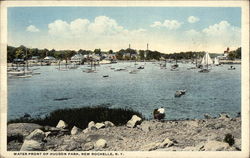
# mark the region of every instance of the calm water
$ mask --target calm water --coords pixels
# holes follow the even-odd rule
[[[166,119],[198,118],[202,118],[204,113],[208,113],[215,116],[222,112],[228,112],[231,116],[235,116],[237,112],[241,112],[241,65],[234,65],[237,70],[228,70],[229,65],[225,65],[217,67],[213,67],[211,72],[207,73],[198,73],[197,69],[187,70],[190,64],[179,64],[180,68],[179,71],[170,71],[170,64],[167,64],[167,69],[160,69],[159,64],[153,63],[145,63],[145,69],[141,70],[136,74],[129,74],[128,71],[114,71],[109,67],[118,68],[130,67],[128,69],[134,69],[134,63],[127,62],[109,65],[104,65],[97,67],[97,73],[86,73],[81,70],[88,67],[84,65],[77,69],[68,71],[58,71],[55,66],[32,67],[41,69],[35,71],[42,73],[39,75],[35,75],[30,78],[8,78],[8,119],[16,118],[24,115],[24,113],[29,113],[34,117],[39,116],[43,116],[56,109],[98,105],[103,104],[109,104],[111,108],[131,108],[142,113],[146,118],[152,118],[152,112],[154,108],[163,107],[166,109]],[[187,89],[186,95],[179,98],[174,97],[175,91],[180,89]],[[59,101],[53,100],[61,98],[71,98],[67,100]],[[109,78],[103,78],[102,75],[109,75]],[[139,63],[138,66],[144,63]]]

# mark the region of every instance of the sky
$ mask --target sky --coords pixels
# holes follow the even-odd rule
[[[213,53],[223,53],[226,48],[235,49],[241,46],[241,8],[237,7],[10,7],[8,10],[8,45],[15,46],[23,45],[31,48],[64,50],[66,49],[77,50],[81,49],[88,50],[100,49],[105,51],[112,50],[117,51],[121,49],[127,49],[130,43],[131,49],[146,49],[147,43],[149,44],[149,49],[159,51],[163,53],[171,53],[185,51],[207,51]]]

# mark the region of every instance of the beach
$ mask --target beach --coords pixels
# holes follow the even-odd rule
[[[155,120],[143,120],[133,126],[128,125],[119,126],[115,126],[110,122],[89,123],[89,126],[85,129],[80,129],[76,127],[73,129],[69,129],[62,127],[40,126],[40,125],[28,123],[13,123],[8,125],[8,150],[13,151],[18,151],[22,148],[28,150],[34,150],[34,145],[32,148],[32,143],[27,143],[33,139],[41,143],[39,146],[35,146],[36,149],[50,151],[223,151],[236,151],[241,150],[241,117],[231,117],[226,114],[222,114],[216,118],[206,115],[204,119],[182,120],[165,120],[161,121]],[[225,139],[226,135],[229,135],[227,142]],[[26,147],[23,143],[26,141]]]

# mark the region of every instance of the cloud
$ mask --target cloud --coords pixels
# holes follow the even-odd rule
[[[166,20],[163,22],[155,21],[154,23],[149,26],[152,27],[158,27],[156,28],[164,27],[168,29],[169,30],[175,30],[179,28],[182,24],[182,23],[176,20]]]
[[[216,50],[221,50],[221,51],[225,49],[225,47],[239,47],[241,43],[241,29],[238,27],[233,26],[227,21],[221,21],[221,22],[211,25],[199,31],[193,29],[185,31],[185,32],[182,37],[187,41],[193,41],[197,46],[197,42],[198,43],[202,44],[203,49],[204,48],[206,47],[212,51],[216,52]]]
[[[41,31],[37,28],[35,28],[37,27],[33,25],[29,25],[26,29],[26,31],[31,32],[38,32]]]
[[[197,17],[193,16],[189,16],[187,20],[189,23],[195,23],[199,21],[200,19]]]

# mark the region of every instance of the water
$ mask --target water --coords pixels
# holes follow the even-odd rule
[[[215,116],[222,112],[227,112],[232,116],[241,111],[241,65],[235,65],[236,70],[228,70],[229,65],[225,65],[212,68],[211,72],[207,73],[198,73],[198,69],[186,70],[191,64],[179,64],[179,71],[170,71],[170,64],[167,64],[167,69],[160,69],[159,64],[155,63],[145,63],[145,69],[141,70],[136,74],[131,74],[127,71],[115,71],[110,69],[111,67],[116,68],[122,68],[127,67],[131,71],[134,67],[134,63],[130,62],[125,62],[109,65],[103,65],[97,68],[97,73],[86,73],[81,70],[88,67],[84,65],[77,69],[68,71],[58,71],[55,66],[34,67],[39,68],[40,75],[35,75],[30,78],[8,78],[8,119],[18,118],[26,113],[30,114],[34,117],[43,116],[56,109],[69,108],[107,104],[112,108],[131,108],[141,113],[147,118],[152,118],[152,113],[153,109],[163,106],[166,110],[166,119],[203,118],[203,113],[208,113]],[[175,90],[186,89],[186,94],[179,98],[174,97]],[[54,101],[61,98],[68,98],[68,100]],[[103,75],[109,75],[109,78],[103,78]],[[144,63],[138,63],[138,67]]]

